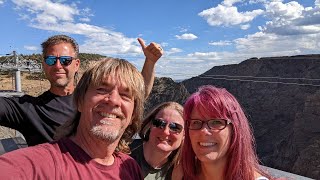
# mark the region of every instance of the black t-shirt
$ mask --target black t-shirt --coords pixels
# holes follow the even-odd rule
[[[52,141],[55,132],[57,127],[58,127],[68,120],[74,118],[77,112],[77,110],[73,102],[73,95],[61,96],[56,95],[50,92],[51,91],[47,91],[37,97],[29,96],[30,95],[25,95],[21,97],[0,97],[0,125],[12,128],[17,130],[21,132],[24,136],[29,146]]]
[[[137,162],[141,168],[144,179],[147,180],[151,179],[154,180],[166,180],[171,179],[172,172],[173,170],[173,166],[170,166],[170,162],[169,161],[164,164],[161,168],[156,169],[149,165],[147,161],[145,160],[143,150],[143,141],[140,139],[135,139],[130,145],[131,152],[130,156],[137,161]]]

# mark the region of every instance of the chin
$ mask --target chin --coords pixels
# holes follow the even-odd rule
[[[64,80],[58,79],[60,80],[57,80],[53,83],[58,87],[66,87],[68,84],[69,83]]]
[[[171,152],[179,148],[180,147],[175,147],[168,145],[162,146],[164,145],[159,144],[157,147],[158,149],[164,152]]]
[[[158,144],[156,147],[157,149],[164,152],[168,152],[172,151],[172,147],[168,146],[169,145]]]
[[[214,162],[218,160],[220,160],[218,159],[220,158],[215,155],[206,155],[202,156],[197,156],[200,161],[203,162]]]

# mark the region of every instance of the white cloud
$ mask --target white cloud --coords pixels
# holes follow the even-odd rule
[[[188,31],[188,29],[186,28],[181,28],[179,32],[183,33]]]
[[[266,17],[271,19],[260,29],[266,33],[274,33],[280,35],[290,35],[309,34],[313,34],[320,33],[320,7],[310,8],[312,7],[305,8],[297,2],[292,1],[287,3],[279,2],[271,2],[265,5],[266,9]]]
[[[248,58],[255,56],[262,57],[267,55],[270,56],[296,55],[302,52],[306,54],[310,53],[314,53],[318,51],[318,46],[317,41],[314,41],[314,39],[320,39],[320,34],[314,35],[306,35],[284,36],[280,36],[276,34],[268,34],[261,32],[254,33],[256,34],[249,35],[244,38],[239,38],[235,40],[237,50],[237,53],[243,54],[247,54]]]
[[[133,55],[141,54],[141,48],[136,39],[134,38],[128,38],[121,33],[97,26],[85,23],[78,23],[74,21],[77,19],[86,22],[90,21],[89,16],[93,16],[90,12],[89,8],[82,9],[80,12],[78,9],[76,3],[68,5],[57,2],[53,2],[46,0],[12,0],[17,5],[16,9],[22,13],[20,16],[25,20],[29,21],[31,27],[44,30],[68,34],[75,34],[82,35],[86,37],[84,44],[80,45],[80,51],[83,52],[104,54],[110,56]]]
[[[232,42],[230,41],[220,41],[216,42],[209,42],[209,45],[218,46],[227,46],[232,45]]]
[[[284,20],[292,20],[301,17],[302,13],[302,12],[304,9],[304,7],[297,2],[293,1],[284,4],[281,2],[271,2],[265,6],[267,16],[275,20],[277,20],[281,21],[279,23],[285,23]],[[283,21],[282,21],[279,20],[283,20]]]
[[[262,3],[266,3],[269,1],[267,0],[249,0],[248,3],[251,4]]]
[[[36,46],[31,46],[25,45],[24,48],[30,51],[37,51],[39,48]]]
[[[246,30],[250,28],[250,24],[243,24],[245,25],[240,25],[240,27],[242,30]]]
[[[43,16],[55,18],[58,20],[67,21],[74,21],[73,16],[75,15],[79,15],[79,11],[75,8],[71,6],[62,4],[60,3],[54,3],[48,0],[31,0],[33,1],[27,0],[12,0],[17,6],[19,8],[27,8],[28,13],[34,14],[37,16]],[[38,18],[39,20],[43,20],[43,18]],[[41,23],[43,22],[39,21],[37,22]]]
[[[174,36],[178,39],[189,40],[193,40],[199,38],[195,35],[190,33],[186,33],[181,35],[178,35]]]
[[[85,22],[90,22],[90,18],[86,17],[82,18],[79,18],[80,21]]]
[[[5,0],[0,0],[0,5],[4,4]]]
[[[222,58],[220,57],[219,57],[217,52],[194,52],[196,53],[191,53],[186,56],[192,57],[196,57],[202,59],[200,58],[204,58],[214,60],[218,60]]]
[[[80,21],[85,22],[90,22],[91,20],[89,17],[95,16],[91,13],[91,9],[89,8],[85,8],[80,11],[81,16],[84,16],[81,18],[79,18]]]
[[[166,42],[162,42],[159,44],[163,47],[167,47],[169,44]]]
[[[236,3],[239,2],[243,1],[241,0],[225,0],[221,3],[226,6],[231,6]]]
[[[54,24],[58,23],[58,19],[54,16],[52,16],[44,13],[42,14],[38,14],[36,18],[34,18],[35,21],[40,22],[42,23],[40,24]]]
[[[320,0],[315,0],[315,6],[318,6],[319,8],[320,4]]]
[[[238,12],[238,11],[237,7],[231,6],[227,6],[219,4],[217,7],[209,8],[211,9],[204,10],[198,14],[198,15],[202,17],[206,20],[209,25],[214,26],[218,26],[222,25],[225,26],[238,25],[243,23],[247,23],[251,21],[256,17],[259,15],[263,14],[264,11],[260,9],[244,12]]]
[[[178,48],[170,48],[170,50],[169,51],[165,51],[165,54],[168,55],[175,54],[176,53],[183,52],[183,50]]]

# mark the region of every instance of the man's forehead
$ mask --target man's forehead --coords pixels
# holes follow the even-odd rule
[[[125,89],[129,89],[129,88],[126,82],[118,76],[116,76],[110,75],[112,76],[108,76],[102,79],[101,84],[101,85],[110,86],[117,86]]]

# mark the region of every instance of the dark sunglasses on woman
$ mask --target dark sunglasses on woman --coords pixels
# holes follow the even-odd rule
[[[170,131],[175,133],[179,133],[183,130],[183,126],[177,123],[171,122],[170,123],[164,120],[155,118],[155,119],[152,120],[152,125],[157,128],[163,129],[166,128],[166,127],[168,123],[169,129]]]

